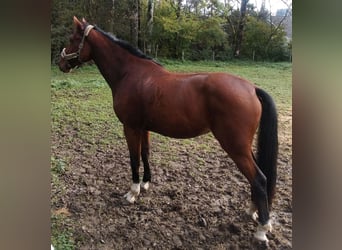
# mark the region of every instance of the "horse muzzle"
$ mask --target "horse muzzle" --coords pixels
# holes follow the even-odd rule
[[[66,73],[70,72],[72,68],[70,64],[66,59],[65,61],[62,57],[58,64],[59,68],[62,72]]]

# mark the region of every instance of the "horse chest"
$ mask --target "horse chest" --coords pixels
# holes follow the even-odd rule
[[[113,105],[114,111],[119,120],[125,125],[128,125],[132,127],[138,126],[141,122],[141,109],[139,103],[138,105],[138,101],[133,98],[124,98],[114,96]]]

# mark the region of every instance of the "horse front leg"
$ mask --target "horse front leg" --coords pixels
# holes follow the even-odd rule
[[[130,190],[127,194],[124,195],[128,202],[133,203],[135,202],[138,197],[140,193],[139,169],[140,164],[141,142],[141,130],[136,130],[124,125],[124,132],[128,147],[129,151],[130,158],[130,162],[132,174],[132,179],[133,183]]]
[[[145,190],[148,190],[149,188],[149,184],[151,181],[151,175],[149,161],[149,152],[150,146],[149,131],[143,131],[142,134],[141,154],[142,159],[144,168],[144,172],[143,179],[141,183],[141,187]]]

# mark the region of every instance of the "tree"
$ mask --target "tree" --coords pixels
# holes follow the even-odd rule
[[[271,60],[273,61],[286,60],[287,55],[286,54],[287,49],[284,30],[280,28],[275,32],[268,23],[264,22],[256,17],[249,16],[247,20],[244,40],[242,46],[244,49],[244,53],[241,55],[253,60]],[[273,39],[269,39],[270,36]]]
[[[150,54],[152,51],[152,35],[153,27],[154,9],[154,0],[148,0],[147,11],[146,29],[147,29],[147,49]]]
[[[284,58],[283,54],[292,52],[284,41],[284,32],[282,28],[282,22],[272,22],[274,17],[264,8],[258,12],[247,0],[228,0],[223,1],[215,0],[104,0],[53,0],[51,15],[51,61],[56,63],[62,49],[68,42],[68,37],[72,32],[72,16],[84,17],[90,22],[126,41],[155,57],[159,56],[171,58],[198,60],[224,60],[229,59],[234,56],[238,58],[249,58],[259,60]],[[233,9],[238,1],[240,9]]]
[[[82,13],[83,9],[80,4],[76,4],[76,6],[73,6],[73,2],[69,0],[53,0],[52,4],[51,17],[51,62],[54,63],[58,61],[61,51],[68,41],[68,37],[72,30],[72,18],[75,12]]]
[[[112,32],[114,31],[114,24],[115,8],[115,0],[112,0],[112,5],[110,11],[110,19],[107,21],[109,22],[108,29],[111,33]]]
[[[236,36],[236,41],[234,51],[234,57],[239,58],[240,56],[240,52],[243,39],[243,34],[246,21],[246,13],[248,0],[241,0],[240,17],[237,31]]]
[[[131,41],[133,46],[138,47],[139,47],[140,39],[140,0],[131,0],[129,1],[131,9],[130,23]]]
[[[196,60],[203,59],[209,59],[215,60],[220,50],[224,50],[227,46],[227,42],[226,34],[221,27],[225,19],[218,17],[212,17],[199,21],[199,28],[196,34],[195,40],[192,46],[198,50],[195,58],[194,56],[190,59]]]

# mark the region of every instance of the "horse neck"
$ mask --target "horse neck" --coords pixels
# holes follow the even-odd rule
[[[121,48],[99,32],[93,32],[91,37],[89,35],[89,41],[91,48],[92,58],[101,73],[113,91],[117,89],[118,85],[123,77],[125,76],[129,57],[128,52]]]

